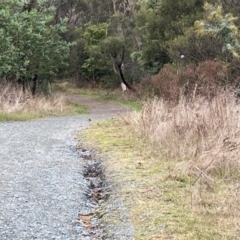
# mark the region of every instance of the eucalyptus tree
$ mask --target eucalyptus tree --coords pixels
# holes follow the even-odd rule
[[[232,13],[223,14],[222,8],[223,7],[219,6],[216,7],[210,4],[206,3],[204,7],[205,7],[206,15],[205,19],[198,21],[194,22],[197,28],[199,34],[210,34],[218,37],[222,39],[223,41],[222,51],[223,53],[227,51],[231,53],[233,57],[239,58],[240,56],[240,47],[239,28],[236,24],[235,21],[238,19],[231,14]]]
[[[239,98],[240,94],[239,64],[240,62],[240,42],[239,31],[238,18],[231,13],[225,13],[223,7],[220,5],[216,6],[206,3],[204,7],[205,7],[206,15],[202,20],[196,21],[195,26],[196,24],[197,32],[202,36],[209,35],[221,40],[221,47],[222,51],[216,58],[221,61],[225,66],[228,71],[225,79],[224,80],[224,84],[233,87],[235,93]]]

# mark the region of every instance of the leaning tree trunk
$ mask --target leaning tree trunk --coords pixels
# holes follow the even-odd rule
[[[118,65],[119,73],[122,81],[126,86],[127,88],[133,91],[134,90],[130,84],[126,81],[122,70],[122,63]]]

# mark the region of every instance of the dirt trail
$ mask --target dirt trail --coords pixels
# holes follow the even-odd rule
[[[128,111],[130,109],[125,106],[113,103],[101,101],[88,97],[76,95],[69,95],[71,94],[67,95],[67,99],[71,102],[78,104],[83,105],[89,108],[91,114],[114,114]]]

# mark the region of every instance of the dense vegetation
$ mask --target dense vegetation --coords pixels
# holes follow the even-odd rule
[[[181,89],[187,96],[193,92],[202,94],[207,89],[208,94],[212,95],[216,86],[232,86],[238,94],[239,84],[239,70],[238,63],[239,51],[238,16],[240,8],[240,4],[233,0],[227,1],[221,0],[215,1],[209,0],[207,4],[202,0],[184,0],[180,1],[168,0],[105,0],[101,1],[91,0],[3,0],[0,4],[0,16],[1,20],[0,31],[0,78],[5,81],[21,84],[23,88],[30,86],[34,96],[38,86],[45,87],[55,78],[73,78],[80,85],[86,82],[96,83],[106,87],[113,87],[119,85],[121,79],[126,80],[129,88],[139,83],[158,94],[172,100],[178,100]],[[170,83],[173,87],[172,89],[167,88]]]

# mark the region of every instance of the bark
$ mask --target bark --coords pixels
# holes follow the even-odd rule
[[[25,93],[26,89],[25,79],[23,76],[21,79],[20,77],[17,81],[18,84],[22,86],[23,93]]]
[[[32,79],[33,83],[32,90],[31,91],[33,96],[37,95],[36,94],[37,82],[38,75],[37,77],[36,73]]]
[[[130,84],[126,81],[122,70],[122,63],[118,65],[119,73],[122,81],[126,86],[127,88],[133,91],[134,91],[134,90]]]

